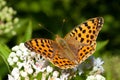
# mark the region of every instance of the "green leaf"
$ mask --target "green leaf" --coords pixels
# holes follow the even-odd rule
[[[7,59],[11,51],[10,50],[4,43],[0,43],[0,55],[4,61],[7,66],[9,71],[10,71],[9,65],[8,64]]]
[[[98,51],[106,46],[109,41],[107,40],[105,41],[101,41],[97,42],[96,52],[97,51]]]
[[[31,39],[32,31],[32,22],[30,20],[29,23],[24,36],[22,40],[22,42],[24,42],[30,39]]]
[[[42,75],[41,71],[37,76],[36,78],[39,80],[40,79],[41,80],[42,76]]]
[[[9,55],[9,54],[11,51],[4,43],[0,43],[0,52],[1,54],[0,55],[3,55],[5,59],[7,59]]]

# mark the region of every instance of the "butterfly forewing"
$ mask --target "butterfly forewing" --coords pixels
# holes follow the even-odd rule
[[[81,45],[93,44],[94,42],[95,41],[96,41],[97,36],[102,27],[104,21],[102,17],[95,17],[97,18],[92,18],[75,27],[71,32],[66,35],[64,39],[68,42],[71,42],[70,39],[74,40],[74,42],[76,42],[80,44]]]
[[[70,48],[74,53],[74,54],[78,56],[78,63],[80,63],[84,61],[86,59],[91,55],[92,55],[95,50],[96,46],[96,41],[98,34],[102,27],[103,23],[104,22],[102,17],[95,17],[97,18],[93,18],[86,21],[74,28],[71,32],[66,35],[64,39],[65,39],[68,44]]]
[[[33,51],[40,54],[42,56],[46,58],[52,58],[53,57],[53,53],[54,53],[52,45],[51,44],[55,41],[52,40],[40,38],[35,38],[37,39],[33,39],[31,40],[26,42],[25,45],[26,47],[32,51]]]

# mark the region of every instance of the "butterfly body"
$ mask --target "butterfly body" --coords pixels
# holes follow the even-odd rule
[[[77,61],[77,57],[74,52],[73,52],[68,44],[65,40],[66,39],[59,37],[61,36],[57,36],[56,39],[57,44],[59,45],[59,49],[60,49],[60,47],[62,52],[57,54],[61,55],[60,56],[68,59],[71,60],[71,61],[77,63],[75,64],[79,63]]]
[[[77,26],[71,31],[63,38],[59,37],[61,36],[56,36],[55,42],[54,40],[39,38],[33,39],[29,41],[28,40],[25,44],[26,47],[32,51],[33,51],[39,54],[45,58],[46,59],[47,59],[56,66],[62,69],[66,69],[73,68],[84,61],[95,52],[96,46],[96,41],[98,34],[102,27],[104,21],[102,17],[95,17],[97,18],[92,18]]]

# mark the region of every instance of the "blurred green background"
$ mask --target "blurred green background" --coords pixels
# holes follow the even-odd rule
[[[97,41],[98,41],[98,47],[102,47],[100,49],[95,52],[94,56],[98,57],[102,57],[102,58],[104,61],[104,65],[105,73],[103,74],[106,78],[106,80],[120,80],[120,1],[118,0],[6,0],[8,6],[14,7],[12,8],[17,11],[17,15],[15,16],[19,17],[20,21],[17,25],[21,26],[17,29],[15,29],[17,32],[18,33],[14,36],[9,36],[9,34],[3,35],[1,37],[1,43],[4,42],[10,48],[20,43],[30,39],[31,38],[40,37],[45,38],[54,39],[55,36],[54,35],[49,32],[51,32],[55,34],[59,34],[60,36],[64,37],[66,33],[67,33],[74,28],[74,26],[79,24],[84,21],[90,18],[98,17],[100,16],[104,18],[104,24],[102,29],[99,34]],[[4,71],[0,73],[1,80],[3,79],[7,79],[8,70],[4,61],[2,57],[0,64],[1,70]],[[31,32],[31,28],[28,27],[32,27],[32,34]],[[39,24],[41,25],[43,26],[39,26]]]

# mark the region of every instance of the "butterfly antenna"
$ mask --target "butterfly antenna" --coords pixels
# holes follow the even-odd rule
[[[66,19],[63,19],[62,22],[61,32],[63,33],[63,29],[65,28],[63,28],[66,21]]]
[[[38,25],[50,33],[54,36],[56,35],[51,31],[49,30],[41,24],[38,24]]]

